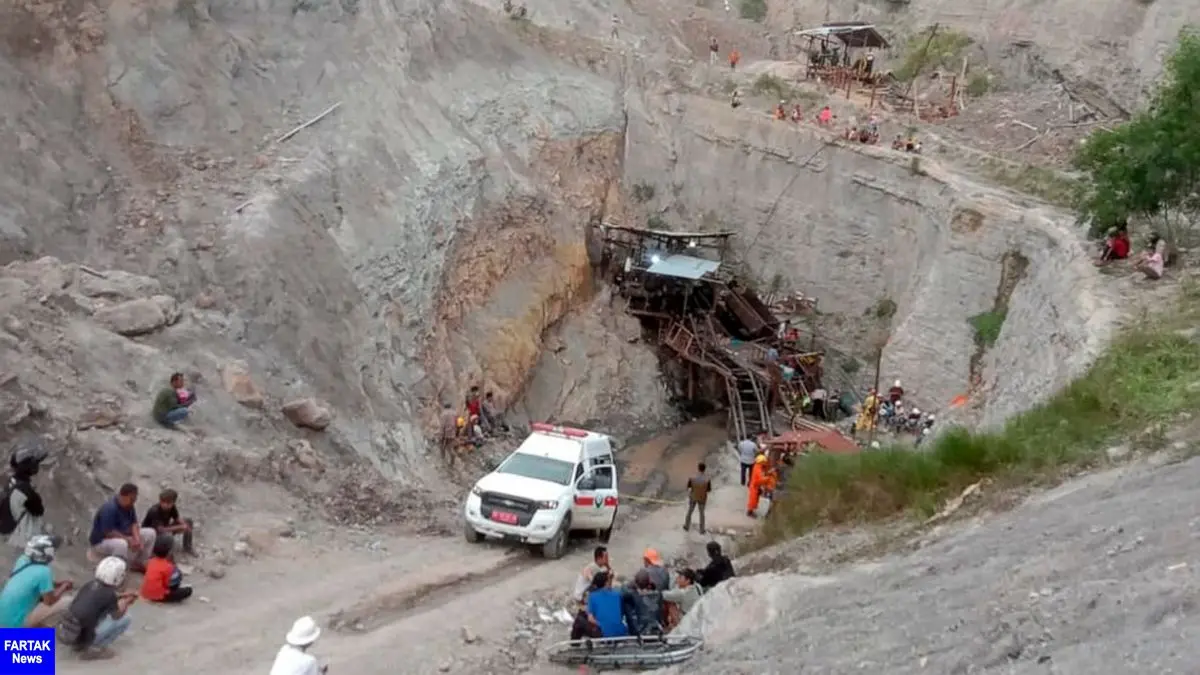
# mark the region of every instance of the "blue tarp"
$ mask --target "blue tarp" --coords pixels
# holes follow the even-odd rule
[[[714,272],[721,266],[719,262],[678,254],[673,254],[660,257],[657,262],[653,262],[647,270],[648,273],[694,280],[698,280],[706,274]]]

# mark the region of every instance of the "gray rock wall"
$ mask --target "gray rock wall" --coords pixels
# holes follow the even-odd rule
[[[732,113],[728,106],[705,98],[650,96],[633,101],[627,141],[626,181],[655,184],[668,221],[680,226],[728,226],[737,231],[735,251],[764,284],[778,274],[789,288],[818,297],[820,311],[839,320],[825,323],[828,340],[862,356],[872,351],[862,325],[873,324],[873,309],[885,298],[896,303],[882,368],[884,379],[902,378],[912,400],[923,408],[942,409],[956,396],[969,393],[978,410],[972,420],[992,425],[1048,396],[1088,366],[1108,339],[1116,315],[1097,288],[1099,278],[1069,216],[1010,193],[981,186],[943,170],[934,161],[882,148],[845,144],[810,128]],[[998,342],[984,353],[979,350],[969,318],[992,310],[1003,295],[1009,311]],[[1020,279],[1002,280],[1005,261],[1018,255],[1029,262]]]

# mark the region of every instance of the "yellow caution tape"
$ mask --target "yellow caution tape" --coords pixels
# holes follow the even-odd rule
[[[672,501],[646,497],[631,495],[621,495],[621,500],[630,500],[639,502],[675,506],[686,505],[687,501],[683,500]]]

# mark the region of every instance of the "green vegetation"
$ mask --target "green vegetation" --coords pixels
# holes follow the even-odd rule
[[[979,314],[968,319],[975,332],[975,338],[976,344],[982,347],[992,347],[998,339],[1006,317],[1006,310],[997,310]]]
[[[810,107],[822,99],[821,95],[813,92],[796,88],[790,85],[784,80],[778,77],[765,73],[758,76],[751,85],[751,94],[769,98],[773,101],[781,100],[791,103],[799,103],[804,107]]]
[[[647,219],[647,228],[657,230],[665,230],[669,229],[665,220],[660,214],[652,214]]]
[[[996,159],[983,160],[981,165],[987,177],[996,183],[1030,195],[1052,204],[1066,208],[1073,208],[1078,204],[1081,187],[1080,181],[1054,169],[1028,164],[1018,164]]]
[[[862,369],[862,363],[853,357],[849,357],[841,362],[841,368],[844,373],[848,375],[853,375]]]
[[[1171,242],[1176,241],[1179,228],[1190,226],[1191,217],[1200,207],[1196,187],[1200,182],[1200,80],[1200,34],[1191,28],[1181,32],[1175,51],[1166,64],[1164,78],[1147,109],[1111,131],[1098,131],[1090,136],[1075,158],[1076,166],[1089,178],[1079,204],[1082,216],[1090,223],[1092,232],[1098,234],[1112,226],[1124,224],[1132,217],[1148,219]]]
[[[795,94],[793,88],[780,78],[766,73],[763,73],[757,77],[751,86],[751,92],[756,95],[765,96],[773,99],[788,100]]]
[[[869,312],[874,314],[875,317],[880,320],[887,320],[893,317],[898,309],[895,301],[890,298],[886,297],[880,299]]]
[[[634,183],[632,190],[632,196],[635,201],[641,204],[651,201],[654,198],[656,191],[653,185],[643,182]]]
[[[968,80],[965,86],[965,91],[968,96],[974,97],[978,97],[982,96],[990,91],[992,87],[992,79],[989,73],[983,72],[976,72],[969,75]]]
[[[923,72],[937,68],[956,70],[960,67],[962,53],[973,41],[968,35],[940,27],[931,40],[930,35],[931,28],[910,38],[905,47],[903,62],[893,73],[896,78],[902,81],[910,81]]]
[[[1053,483],[1072,471],[1098,466],[1108,461],[1105,448],[1125,437],[1139,436],[1140,447],[1161,446],[1165,427],[1181,413],[1200,409],[1200,343],[1179,328],[1200,324],[1200,292],[1193,288],[1181,299],[1178,311],[1121,336],[1086,374],[1044,404],[1012,419],[997,433],[974,433],[961,429],[950,430],[922,451],[893,448],[853,455],[812,454],[798,463],[757,544],[764,545],[800,534],[816,525],[844,523],[910,514],[926,517],[937,512],[943,503],[982,478],[991,477],[1000,487],[1031,483]]]
[[[741,18],[761,22],[767,17],[767,7],[766,0],[741,0],[739,7]]]

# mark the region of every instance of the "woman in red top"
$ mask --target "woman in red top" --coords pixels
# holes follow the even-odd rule
[[[174,563],[171,555],[174,539],[171,535],[160,535],[155,540],[152,551],[152,556],[146,565],[141,593],[145,599],[156,602],[175,603],[181,602],[192,595],[193,589],[189,586],[182,586],[182,574]]]
[[[1125,225],[1109,232],[1098,264],[1102,264],[1116,260],[1126,259],[1129,255],[1131,248],[1131,242]]]

